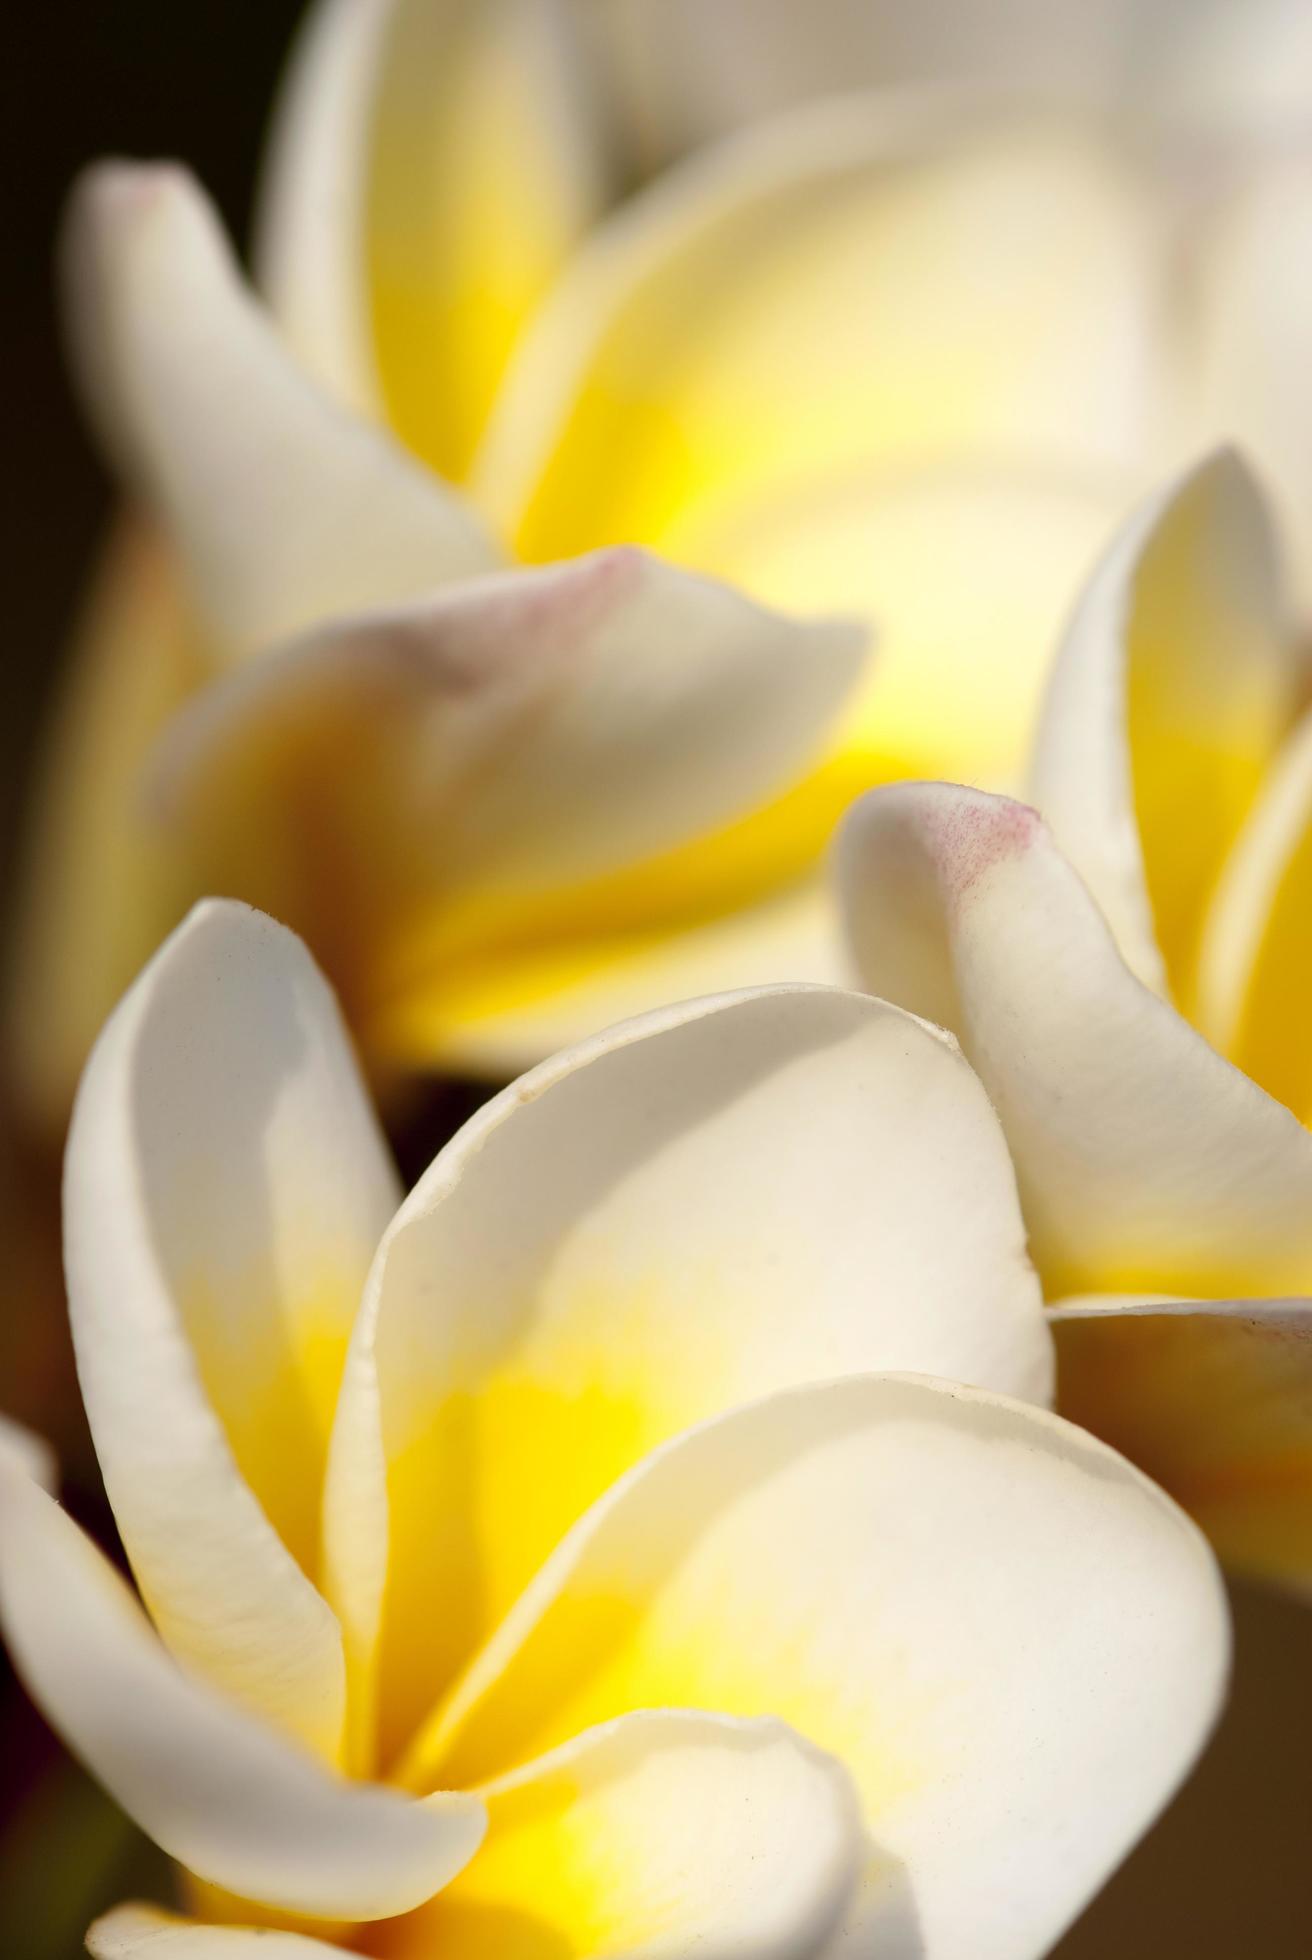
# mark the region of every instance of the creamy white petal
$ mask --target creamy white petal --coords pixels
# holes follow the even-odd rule
[[[370,1258],[397,1199],[397,1184],[331,995],[303,948],[282,928],[239,905],[211,902],[196,909],[139,979],[107,1026],[82,1078],[65,1165],[65,1246],[71,1320],[84,1399],[110,1499],[145,1599],[170,1646],[235,1696],[331,1754],[340,1730],[344,1702],[340,1636],[332,1614],[307,1577],[317,1560],[319,1477],[346,1344]]]
[[[477,1860],[417,1918],[408,1944],[451,1960],[468,1960],[512,1947],[628,1960],[812,1960],[836,1928],[858,1875],[863,1833],[854,1793],[843,1767],[775,1721],[745,1721],[688,1712],[631,1713],[571,1740],[542,1759],[482,1789],[489,1811],[488,1838]]]
[[[313,1960],[313,1956],[339,1956],[342,1948],[300,1934],[274,1931],[266,1927],[212,1926],[182,1919],[152,1906],[127,1905],[115,1909],[98,1920],[88,1931],[86,1945],[94,1960]]]
[[[187,1869],[227,1890],[270,1906],[324,1918],[374,1918],[410,1909],[446,1883],[475,1852],[485,1829],[485,1810],[478,1798],[440,1795],[418,1802],[382,1788],[342,1782],[294,1745],[179,1667],[156,1637],[124,1582],[74,1523],[36,1485],[0,1466],[0,1608],[11,1653],[30,1694],[59,1733],[140,1826]]]
[[[64,241],[68,330],[86,401],[117,464],[166,523],[221,652],[252,653],[335,612],[415,595],[495,563],[495,553],[474,515],[380,432],[335,406],[297,367],[241,280],[213,209],[190,177],[177,166],[102,164],[85,174],[74,195]]]
[[[1191,469],[1141,506],[1122,527],[1085,591],[1052,672],[1031,767],[1031,794],[1061,847],[1100,904],[1128,966],[1148,985],[1165,992],[1168,974],[1178,998],[1190,998],[1202,914],[1225,854],[1241,827],[1289,719],[1301,664],[1280,588],[1274,532],[1259,487],[1235,453],[1223,451]]]
[[[1127,969],[1093,900],[1031,809],[956,786],[918,784],[874,791],[848,817],[839,865],[854,954],[866,986],[955,1030],[994,1100],[1015,1159],[1031,1240],[1050,1292],[1301,1293],[1312,1273],[1312,1139],[1292,1115],[1231,1066]]]
[[[999,1960],[1044,1952],[1146,1826],[1189,1766],[1218,1709],[1227,1665],[1226,1613],[1217,1571],[1200,1534],[1153,1484],[1086,1434],[1036,1409],[937,1381],[867,1377],[788,1393],[720,1418],[658,1450],[610,1492],[563,1543],[454,1696],[429,1740],[434,1774],[475,1778],[636,1706],[706,1706],[747,1717],[771,1713],[847,1764],[858,1789],[869,1839],[864,1883],[836,1953],[915,1952],[934,1960]]]
[[[691,1422],[782,1385],[877,1368],[906,1368],[979,1382],[1040,1401],[1050,1393],[1050,1354],[1004,1143],[983,1091],[946,1037],[867,997],[820,989],[777,988],[670,1007],[593,1038],[516,1083],[468,1123],[413,1192],[381,1248],[348,1362],[329,1472],[326,1540],[333,1595],[361,1649],[373,1639],[385,1554],[390,1561],[381,1660],[386,1756],[587,1505],[647,1450]]]
[[[866,631],[852,622],[792,619],[635,549],[612,549],[546,569],[508,571],[413,606],[336,623],[210,689],[171,729],[160,752],[164,814],[232,833],[223,876],[246,878],[308,830],[321,853],[337,830],[406,908],[398,945],[381,947],[392,991],[441,974],[472,953],[615,923],[604,893],[594,897],[588,883],[637,866],[753,811],[806,775],[848,700],[865,662]],[[696,905],[655,868],[652,923],[673,905]],[[312,822],[327,779],[338,789],[331,821]],[[646,925],[640,888],[627,896],[634,926]],[[234,865],[234,849],[250,855],[255,834],[254,865]],[[341,883],[332,879],[333,904],[345,902]]]
[[[307,374],[348,407],[372,414],[381,404],[371,344],[365,237],[368,149],[385,36],[398,0],[316,0],[297,33],[279,92],[261,178],[255,257],[258,284],[291,352]]]
[[[803,494],[809,482],[849,469],[907,469],[941,461],[1081,465],[1088,473],[1139,464],[1160,349],[1151,274],[1156,223],[1123,165],[1086,130],[1031,120],[996,124],[872,97],[825,104],[729,142],[667,177],[600,229],[572,262],[517,352],[474,474],[480,496],[531,558],[558,556],[590,544],[635,538],[660,547],[771,493]]]

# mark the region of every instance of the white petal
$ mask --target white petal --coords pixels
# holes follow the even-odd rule
[[[841,1766],[774,1721],[741,1722],[704,1713],[633,1713],[572,1740],[542,1759],[485,1788],[490,1832],[478,1859],[419,1916],[405,1943],[451,1960],[472,1960],[510,1942],[519,1949],[643,1960],[812,1960],[835,1930],[858,1874],[863,1833],[853,1791]]]
[[[471,1779],[636,1706],[707,1706],[742,1716],[775,1715],[846,1764],[856,1782],[869,1839],[864,1888],[837,1953],[917,1952],[932,1960],[991,1960],[1042,1953],[1121,1857],[1183,1776],[1216,1714],[1228,1650],[1223,1592],[1204,1541],[1172,1503],[1121,1459],[1068,1423],[981,1392],[904,1378],[868,1377],[784,1394],[717,1420],[658,1451],[606,1496],[560,1547],[449,1704],[429,1760]]]
[[[44,1488],[53,1491],[58,1483],[58,1469],[54,1453],[44,1439],[10,1418],[0,1415],[0,1463],[22,1472]]]
[[[1125,967],[1097,907],[1031,809],[964,788],[921,784],[874,791],[850,815],[841,849],[841,872],[854,952],[866,986],[955,1030],[993,1098],[1016,1162],[1031,1240],[1051,1295],[1059,1292],[1300,1293],[1312,1272],[1312,1140],[1293,1116],[1227,1063]]]
[[[324,1441],[362,1281],[398,1190],[330,993],[293,935],[235,904],[202,905],[164,946],[111,1019],[87,1067],[74,1115],[65,1178],[65,1244],[71,1318],[84,1399],[111,1502],[145,1599],[170,1645],[238,1698],[331,1752],[341,1726],[343,1685],[340,1637],[332,1615],[292,1556],[314,1569]]]
[[[1179,998],[1190,997],[1200,922],[1223,858],[1238,833],[1289,718],[1300,664],[1279,586],[1273,528],[1258,486],[1234,452],[1222,451],[1154,495],[1122,527],[1083,596],[1054,668],[1036,740],[1030,790],[1059,844],[1098,900],[1129,967],[1148,985],[1165,992],[1168,973]]]
[[[266,1905],[323,1918],[372,1918],[410,1909],[445,1884],[474,1853],[484,1832],[485,1808],[475,1797],[438,1796],[419,1803],[382,1788],[341,1782],[295,1746],[179,1668],[155,1636],[124,1583],[80,1530],[37,1486],[0,1467],[0,1603],[7,1640],[24,1683],[47,1718],[138,1824],[177,1861],[211,1883]]]
[[[256,253],[258,284],[292,354],[308,375],[349,408],[369,413],[379,408],[379,385],[370,344],[365,231],[368,145],[385,35],[398,0],[316,0],[298,31],[280,89],[262,175]]]
[[[333,405],[299,370],[244,287],[212,208],[191,179],[178,167],[105,164],[84,175],[74,197],[64,247],[70,335],[86,398],[118,465],[164,520],[184,560],[207,621],[224,652],[248,653],[338,611],[409,597],[493,564],[496,556],[473,515],[384,436]]]
[[[674,173],[600,229],[570,266],[518,351],[474,474],[481,498],[533,559],[562,555],[586,545],[633,538],[665,549],[770,493],[804,496],[809,484],[845,470],[906,470],[944,461],[1076,466],[1093,475],[1139,463],[1157,356],[1151,279],[1154,220],[1124,168],[1085,132],[1028,121],[998,127],[925,109],[896,113],[877,96],[827,104],[735,140]]]
[[[213,1926],[185,1920],[151,1906],[128,1905],[111,1910],[88,1930],[86,1945],[94,1960],[313,1960],[313,1956],[340,1956],[341,1947],[294,1933],[273,1931],[266,1927]]]
[[[388,1754],[581,1512],[644,1452],[689,1423],[785,1384],[877,1368],[908,1368],[987,1384],[1038,1400],[1050,1393],[1050,1354],[1004,1144],[983,1092],[949,1041],[896,1011],[852,993],[778,988],[671,1007],[589,1040],[515,1084],[467,1125],[412,1193],[383,1245],[352,1346],[330,1464],[326,1538],[333,1595],[361,1646],[372,1638],[385,1544],[391,1558],[381,1668]]]

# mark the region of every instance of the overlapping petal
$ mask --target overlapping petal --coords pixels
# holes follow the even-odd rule
[[[708,1960],[807,1960],[821,1951],[840,1920],[859,1872],[860,1815],[846,1771],[778,1723],[682,1712],[629,1714],[564,1744],[548,1756],[485,1787],[490,1835],[480,1856],[422,1915],[397,1946],[417,1951],[425,1943],[453,1960],[480,1960],[515,1943],[587,1956],[661,1960],[704,1954]]]
[[[1044,1951],[1164,1800],[1213,1719],[1226,1668],[1225,1608],[1205,1544],[1178,1510],[1130,1466],[1081,1432],[1034,1409],[938,1382],[871,1377],[784,1393],[683,1435],[624,1478],[569,1535],[457,1691],[410,1764],[415,1775],[480,1777],[634,1707],[680,1705],[779,1717],[848,1764],[861,1800],[868,1837],[862,1886],[834,1952],[988,1956]]]
[[[31,1694],[60,1733],[134,1819],[173,1857],[204,1879],[265,1905],[324,1918],[378,1918],[417,1906],[473,1856],[483,1835],[486,1814],[479,1799],[457,1795],[410,1800],[393,1791],[339,1780],[307,1754],[178,1666],[153,1633],[127,1587],[77,1526],[30,1479],[0,1464],[0,1604],[8,1646]]]
[[[799,115],[742,137],[677,171],[594,234],[548,300],[514,362],[474,474],[479,493],[533,559],[634,536],[715,571],[699,543],[739,505],[848,469],[903,470],[937,460],[1061,463],[1116,472],[1138,458],[1153,366],[1152,224],[1128,176],[1094,139],[1036,122],[1005,130],[871,97]]]
[[[238,1698],[332,1755],[341,1729],[344,1693],[340,1632],[314,1585],[320,1472],[346,1343],[372,1253],[398,1192],[331,993],[294,937],[240,906],[201,906],[157,956],[110,1022],[89,1064],[76,1106],[65,1174],[65,1242],[70,1311],[84,1399],[111,1501],[146,1602],[172,1648]]]
[[[1109,1291],[1233,1296],[1302,1294],[1312,1275],[1312,1139],[1292,1115],[1223,1059],[1125,966],[1098,908],[1033,811],[1011,801],[955,786],[914,784],[872,792],[847,820],[840,863],[853,949],[866,986],[954,1030],[993,1098],[1015,1159],[1031,1241],[1050,1295]]]
[[[646,1451],[694,1420],[783,1385],[875,1368],[923,1368],[1042,1400],[1050,1390],[1050,1356],[1004,1144],[983,1092],[949,1041],[877,1001],[827,990],[779,988],[662,1010],[588,1041],[519,1081],[469,1123],[408,1198],[380,1251],[348,1362],[329,1469],[326,1538],[331,1592],[363,1665],[382,1616],[383,1754],[386,1761],[474,1644],[484,1638],[579,1512]]]
[[[178,718],[157,755],[156,806],[172,830],[185,830],[212,887],[238,890],[303,931],[336,978],[371,1055],[412,1063],[446,1056],[468,1022],[496,1017],[499,1003],[534,1003],[533,961],[546,956],[587,975],[596,941],[612,935],[631,954],[635,937],[698,924],[807,869],[843,802],[839,781],[788,795],[841,713],[862,669],[865,633],[853,624],[789,619],[639,552],[611,550],[547,569],[504,573],[412,607],[341,622],[237,672]]]
[[[1221,451],[1151,498],[1121,530],[1083,597],[1055,666],[1038,729],[1030,791],[1059,844],[1096,897],[1129,966],[1146,983],[1184,1003],[1192,999],[1200,922],[1223,861],[1241,828],[1288,725],[1303,664],[1281,592],[1272,525],[1257,485],[1235,454]]]
[[[157,510],[180,554],[219,653],[250,654],[341,610],[398,601],[494,564],[497,557],[476,516],[399,449],[392,438],[335,405],[301,372],[244,286],[211,206],[179,167],[106,164],[88,171],[75,194],[64,243],[68,328],[88,408],[127,481]]]

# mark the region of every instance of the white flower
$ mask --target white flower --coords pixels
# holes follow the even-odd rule
[[[1170,1793],[1211,1723],[1226,1666],[1225,1608],[1205,1544],[1167,1498],[1098,1442],[1016,1397],[1045,1395],[1052,1361],[1004,1144],[983,1092],[947,1038],[864,996],[788,986],[660,1010],[542,1066],[474,1117],[389,1222],[398,1194],[329,992],[293,937],[242,907],[211,903],[193,914],[130,992],[97,1045],[79,1096],[66,1171],[66,1246],[71,1313],[87,1413],[142,1605],[41,1488],[0,1457],[0,1601],[14,1660],[50,1719],[139,1822],[202,1883],[196,1910],[239,1925],[206,1930],[132,1907],[92,1929],[97,1956],[317,1952],[312,1933],[256,1934],[285,1912],[337,1925],[391,1916],[389,1955],[622,1954],[1032,1956],[1044,1951]]]

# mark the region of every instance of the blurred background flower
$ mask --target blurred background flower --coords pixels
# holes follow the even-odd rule
[[[845,498],[802,534],[747,527],[713,564],[786,602],[852,604],[867,569],[861,540],[882,536],[886,611],[907,589],[929,600],[929,649],[1003,645],[1023,702],[1104,520],[1163,452],[1241,424],[1284,489],[1294,539],[1309,532],[1301,370],[1308,254],[1302,250],[1312,19],[1298,0],[1081,0],[891,6],[851,0],[564,0],[539,6],[408,4],[390,60],[392,108],[372,179],[382,204],[400,175],[418,190],[399,229],[371,225],[369,309],[343,273],[377,207],[352,206],[354,176],[331,167],[363,125],[333,47],[364,57],[387,8],[360,0],[320,8],[309,70],[267,179],[256,259],[291,342],[320,379],[364,406],[380,404],[417,453],[460,476],[520,324],[566,250],[620,197],[709,136],[838,84],[934,91],[898,111],[904,130],[944,128],[942,85],[985,84],[987,119],[1041,99],[1052,135],[1004,146],[991,173],[928,172],[929,233],[890,219],[893,279],[863,297],[880,308],[911,291],[897,328],[911,368],[941,388],[947,347],[961,349],[1009,238],[1018,277],[1029,278],[1037,239],[1065,273],[1037,289],[1070,325],[1067,357],[1038,392],[1046,431],[1072,429],[1099,454],[1096,484],[1063,448],[1055,497],[977,474],[926,501],[922,476],[880,519]],[[16,405],[9,438],[24,541],[10,584],[6,893],[13,894],[14,841],[31,787],[30,734],[58,670],[103,501],[60,379],[44,274],[58,203],[77,165],[104,151],[185,155],[245,237],[253,172],[275,72],[299,9],[87,2],[28,23],[10,119],[26,167],[10,177],[8,350]],[[1246,1647],[1287,1622],[1283,1607],[1240,1602],[1238,1711],[1201,1778],[1134,1867],[1093,1913],[1090,1951],[1161,1952],[1190,1941],[1195,1952],[1284,1951],[1308,1793],[1274,1766],[1306,1756],[1310,1712],[1303,1644],[1266,1654],[1265,1673],[1242,1667]],[[100,1872],[122,1846],[94,1797],[43,1789],[40,1727],[20,1713],[12,1801],[23,1812],[0,1865],[5,1912],[24,1914],[0,1945],[22,1955],[73,1952]],[[1,1336],[8,1403],[69,1446],[70,1397],[52,1255],[56,1141],[4,1127],[10,1301]],[[566,475],[553,529],[514,520],[531,555],[579,548],[634,529],[695,560],[705,549],[668,522],[668,453],[655,446],[656,469],[629,483],[634,403],[603,423],[616,498],[584,510]],[[928,697],[944,768],[1006,783],[1009,734],[987,738],[998,703],[939,667]],[[111,854],[83,860],[84,891],[110,935],[133,920],[128,879],[146,875],[141,855],[114,851],[118,786],[111,777],[78,814],[84,837]],[[489,229],[449,198],[452,156],[467,155],[471,131],[483,144],[481,190],[495,202],[532,193],[533,222],[507,234],[496,266],[476,263]],[[1139,328],[1195,322],[1209,290],[1208,333],[1169,341],[1191,366],[1190,412],[1164,427]],[[1192,1831],[1210,1783],[1257,1830],[1244,1846],[1245,1898],[1237,1915],[1236,1852],[1200,1865]],[[459,97],[435,120],[431,38],[458,35],[470,60]],[[979,280],[936,281],[917,240],[978,238]],[[677,287],[672,350],[716,345],[703,286]],[[768,386],[751,396],[761,452],[807,421]],[[131,683],[114,708],[154,724],[158,673],[135,663],[140,623],[129,626]],[[578,167],[536,180],[527,133],[546,113]],[[173,573],[137,534],[148,604],[175,619]],[[984,355],[1012,355],[1016,311],[976,315]],[[409,285],[405,270],[437,253],[451,273],[444,289]],[[545,60],[546,34],[564,32],[584,61],[566,70]],[[81,950],[45,968],[52,1006]],[[487,296],[492,271],[497,302],[469,332],[469,291]],[[493,501],[516,502],[504,437]],[[93,1482],[73,1502],[105,1528]],[[1154,440],[1142,446],[1144,391],[1156,402]],[[444,349],[441,389],[420,385],[440,369],[414,349]],[[865,354],[858,338],[833,370],[839,382]],[[425,1129],[450,1127],[450,1099],[423,1118]],[[1093,389],[1090,346],[1110,384]],[[825,277],[853,259],[842,240]],[[830,302],[805,318],[833,329]],[[118,953],[125,982],[141,949]]]

